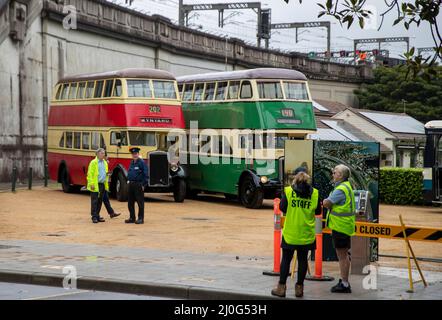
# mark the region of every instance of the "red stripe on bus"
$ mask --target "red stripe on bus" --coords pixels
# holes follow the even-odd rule
[[[161,112],[151,112],[149,109],[150,105],[146,104],[108,104],[106,105],[87,105],[57,106],[51,108],[48,122],[49,126],[81,126],[106,127],[110,126],[127,127],[143,127],[166,128],[185,128],[184,119],[181,106],[159,105]]]

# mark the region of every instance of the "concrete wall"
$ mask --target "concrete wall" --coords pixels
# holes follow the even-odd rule
[[[11,0],[0,12],[0,128],[0,181],[9,181],[13,165],[17,166],[22,180],[26,179],[27,168],[32,166],[37,177],[42,177],[45,159],[48,106],[53,88],[59,78],[67,74],[104,71],[130,67],[143,67],[158,68],[170,71],[178,76],[195,73],[262,67],[294,68],[306,73],[310,80],[313,97],[337,101],[354,107],[357,103],[353,91],[365,80],[371,80],[371,70],[365,66],[359,67],[335,64],[324,61],[311,60],[300,54],[290,54],[253,47],[237,39],[226,40],[212,35],[174,25],[164,18],[147,16],[98,0]],[[63,4],[74,5],[78,11],[78,30],[63,29]],[[24,7],[26,11],[26,21],[13,23],[16,6]]]

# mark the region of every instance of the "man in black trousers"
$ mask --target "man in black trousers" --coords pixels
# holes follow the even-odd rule
[[[125,220],[125,224],[126,223],[144,224],[144,186],[147,185],[147,166],[144,161],[140,156],[139,152],[140,148],[136,147],[132,147],[130,150],[133,159],[131,162],[128,173],[128,207],[130,215],[129,219]],[[135,201],[137,202],[138,208],[138,220],[135,219]]]

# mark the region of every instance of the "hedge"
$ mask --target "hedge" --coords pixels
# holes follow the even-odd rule
[[[423,202],[423,169],[401,168],[381,168],[380,172],[379,191],[379,197],[381,202],[387,204],[407,205],[422,204]]]

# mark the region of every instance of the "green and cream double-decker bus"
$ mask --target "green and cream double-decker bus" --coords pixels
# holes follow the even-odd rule
[[[193,196],[202,191],[209,193],[222,193],[228,198],[237,198],[246,208],[260,208],[264,199],[271,199],[280,195],[283,185],[284,139],[305,139],[308,134],[316,131],[316,126],[311,97],[305,75],[295,70],[270,68],[192,75],[177,78],[182,98],[182,104],[188,138],[188,145],[186,154],[188,177],[188,190]]]

